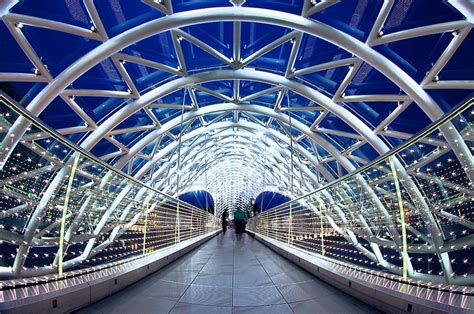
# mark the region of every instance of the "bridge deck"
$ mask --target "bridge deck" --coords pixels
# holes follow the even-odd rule
[[[248,235],[237,236],[230,229],[224,236],[221,234],[207,242],[197,250],[188,254],[157,272],[120,292],[81,310],[80,313],[242,313],[375,313],[376,310],[321,281],[271,250]]]

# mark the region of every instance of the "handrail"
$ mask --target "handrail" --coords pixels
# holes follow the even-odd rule
[[[373,166],[385,159],[396,154],[410,146],[421,138],[429,134],[434,130],[463,111],[469,106],[474,104],[474,97],[472,97],[464,103],[459,104],[450,111],[442,116],[442,117],[419,132],[407,141],[403,143],[361,167],[358,168],[352,172],[332,181],[327,184],[301,196],[269,209],[267,211],[280,209],[286,207],[291,203],[296,202],[302,199],[310,196],[335,185],[342,181],[344,181],[351,178]]]
[[[71,142],[55,130],[50,128],[42,121],[33,115],[28,110],[17,104],[18,103],[4,92],[5,91],[0,90],[0,100],[3,100],[8,107],[20,114],[32,124],[58,141],[72,150],[78,152],[89,159],[99,164],[103,167],[133,182],[158,194],[167,199],[182,203],[189,207],[199,211],[203,210],[193,205],[158,190],[120,170],[101,160],[81,147]]]

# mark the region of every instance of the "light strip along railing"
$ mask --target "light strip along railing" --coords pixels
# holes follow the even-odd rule
[[[473,99],[458,106],[435,123],[389,153],[361,167],[355,171],[308,194],[264,212],[249,221],[249,230],[288,244],[288,224],[292,224],[292,245],[339,265],[398,281],[472,294],[472,288],[467,288],[474,284],[473,264],[474,228],[474,191],[467,175],[472,169],[463,168],[456,155],[445,141],[439,128],[457,128],[466,144],[473,152],[474,133],[472,127],[474,116]],[[441,243],[435,241],[432,236],[433,224],[438,228]],[[397,170],[390,165],[390,160],[398,160],[405,167]],[[472,159],[472,153],[460,156],[460,158]],[[420,203],[420,197],[427,205]],[[399,182],[398,191],[395,179]],[[403,281],[405,271],[407,279]],[[407,184],[410,179],[414,184]],[[290,219],[290,204],[292,215]]]
[[[2,289],[8,289],[12,287],[59,279],[60,254],[63,258],[64,278],[109,267],[135,259],[175,243],[176,209],[179,201],[180,240],[190,239],[218,229],[219,219],[212,214],[163,193],[105,163],[52,130],[5,95],[0,95],[0,139],[4,137],[13,122],[20,116],[32,124],[10,156],[0,173],[0,274]],[[60,247],[63,240],[63,255]]]

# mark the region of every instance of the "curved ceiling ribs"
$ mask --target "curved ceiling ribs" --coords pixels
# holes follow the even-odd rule
[[[438,76],[468,35],[473,26],[466,20],[451,21],[383,34],[383,28],[394,5],[392,0],[384,1],[365,41],[361,41],[350,34],[310,17],[338,3],[326,0],[318,4],[306,0],[300,15],[267,9],[241,6],[240,2],[231,1],[234,7],[207,8],[174,13],[170,0],[163,3],[143,2],[166,15],[110,36],[93,1],[84,3],[93,25],[90,29],[42,18],[13,13],[3,16],[4,23],[36,70],[34,74],[16,73],[0,73],[0,81],[47,83],[28,104],[27,109],[38,117],[59,96],[82,120],[83,126],[58,130],[64,134],[83,133],[80,145],[90,151],[105,139],[117,149],[99,156],[120,169],[127,169],[131,175],[171,194],[192,189],[197,186],[210,192],[216,200],[218,213],[229,207],[229,200],[238,192],[249,199],[266,190],[288,191],[290,197],[304,194],[355,169],[370,160],[361,153],[363,146],[370,146],[379,155],[388,152],[392,146],[390,138],[405,140],[414,134],[387,130],[410,106],[418,106],[433,122],[445,113],[426,90],[449,89],[474,89],[474,82],[468,79],[456,80],[439,80]],[[98,41],[97,47],[86,53],[54,77],[22,32],[22,25],[48,29]],[[452,39],[419,83],[375,47],[413,38],[452,32]],[[129,90],[75,89],[71,85],[88,71],[109,58]],[[178,64],[177,68],[136,55],[126,54],[125,49],[148,38],[169,32]],[[347,52],[352,56],[296,69],[297,58],[302,49],[304,36],[319,38]],[[368,257],[395,273],[400,271],[384,259],[376,242],[370,243],[371,251],[360,244],[348,221],[344,210],[335,206],[325,210],[325,219],[351,243]],[[223,22],[232,22],[232,56],[228,56],[186,31],[186,27]],[[367,64],[399,87],[399,93],[345,95],[348,88]],[[242,54],[242,23],[266,24],[287,29],[285,34],[246,56]],[[441,248],[444,243],[437,223],[418,187],[408,174],[403,160],[395,160],[395,165],[407,189],[427,223],[435,248]],[[456,129],[447,125],[442,129],[443,139],[429,139],[430,145],[452,149],[465,168],[470,181],[474,181],[474,163],[471,152]],[[79,98],[98,97],[124,99],[120,107],[99,121],[95,121],[75,100]],[[372,102],[398,104],[380,123],[374,125],[348,108],[347,104]],[[25,133],[30,124],[20,117],[9,129],[3,142],[0,166],[4,165],[17,144],[26,138]],[[199,48],[217,60],[220,65],[212,69],[189,69],[183,49],[183,41]],[[283,72],[256,66],[254,62],[272,50],[286,43],[292,44]],[[307,75],[343,67],[348,71],[333,93],[308,81]],[[143,66],[169,74],[166,80],[153,82],[151,87],[140,89],[125,63]],[[359,175],[355,178],[387,225],[394,226],[392,218],[375,192],[376,187]],[[28,249],[35,235],[39,221],[31,219],[15,260],[14,273],[21,274]],[[91,239],[82,255],[68,262],[64,267],[70,267],[105,248],[127,229],[116,227],[109,239],[96,245],[96,238]],[[48,187],[32,217],[40,216],[57,187],[66,177],[72,160],[68,160]],[[436,249],[446,282],[451,282],[451,267],[448,252]],[[138,113],[144,113],[152,123],[121,127],[122,123]],[[339,118],[348,127],[330,129],[321,124],[331,116]],[[396,228],[388,227],[391,244],[400,252],[400,236]],[[244,84],[262,83],[268,87],[243,95]],[[207,86],[218,82],[229,82],[230,94]],[[122,213],[122,219],[132,221],[141,215],[127,208]],[[173,110],[174,117],[163,123],[156,111]],[[183,94],[181,103],[167,103],[165,97],[178,92]],[[240,190],[224,189],[224,182],[239,179]],[[126,145],[117,139],[124,134],[134,134],[134,140]],[[200,103],[198,94],[215,97],[213,103]],[[293,103],[289,94],[301,97],[310,104]],[[109,216],[105,216],[94,232],[99,234]],[[292,191],[288,178],[290,172],[297,183]],[[411,277],[424,277],[409,266]],[[277,94],[269,103],[258,99]],[[366,226],[369,219],[361,214],[361,225]],[[341,192],[350,197],[353,193],[349,188]],[[117,209],[113,205],[106,211],[109,215]],[[366,235],[372,236],[372,229],[364,227]],[[307,112],[311,118],[300,116],[297,112]],[[292,158],[297,160],[292,170],[289,165]],[[140,193],[134,198],[138,201],[145,195]],[[436,281],[437,276],[424,276]],[[340,139],[350,144],[342,145]],[[106,184],[107,176],[100,184]]]

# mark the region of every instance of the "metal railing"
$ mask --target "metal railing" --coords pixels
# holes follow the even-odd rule
[[[0,95],[0,140],[4,139],[13,121],[20,117],[28,121],[30,126],[20,143],[10,155],[0,172],[0,273],[3,289],[27,282],[35,282],[72,276],[149,254],[164,247],[217,230],[220,220],[212,214],[172,197],[113,167],[77,146],[33,116],[26,110],[4,95]],[[21,277],[32,277],[28,279],[14,280]]]
[[[461,166],[473,163],[472,157],[474,134],[472,130],[474,115],[472,99],[455,109],[405,143],[353,172],[309,193],[260,214],[249,221],[249,229],[257,233],[285,243],[347,267],[401,281],[429,286],[439,285],[453,291],[467,292],[466,287],[474,285],[474,260],[472,250],[474,243],[474,192],[471,179],[474,168]],[[463,144],[456,140],[451,142],[445,139],[444,134],[455,127],[461,135]],[[453,143],[469,149],[457,155],[452,148]]]

